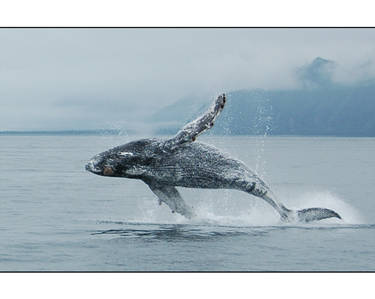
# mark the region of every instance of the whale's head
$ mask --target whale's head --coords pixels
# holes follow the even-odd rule
[[[131,142],[121,146],[119,146],[94,156],[85,166],[86,170],[97,175],[115,177],[139,178],[146,170],[148,165],[153,162],[148,150],[150,141],[146,139]]]

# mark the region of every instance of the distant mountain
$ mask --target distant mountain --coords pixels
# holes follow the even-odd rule
[[[336,67],[336,63],[334,61],[328,60],[320,57],[316,57],[311,63],[301,67],[296,71],[296,75],[303,85],[305,87],[311,88],[327,86],[332,84],[332,75]]]
[[[229,93],[227,105],[213,127],[209,134],[230,135],[261,135],[265,134],[276,135],[304,135],[311,136],[315,135],[344,136],[375,136],[375,84],[354,87],[334,86],[326,88],[277,91],[249,90],[237,91]],[[174,134],[184,124],[198,115],[197,110],[193,113],[187,109],[180,114],[173,114],[174,123],[166,127],[162,126],[155,132],[161,134]],[[166,117],[172,113],[167,109],[162,112]],[[184,107],[184,103],[178,101],[177,105]],[[205,109],[199,109],[200,113]]]
[[[262,98],[254,96],[253,92],[235,92],[231,94],[232,100],[232,105],[228,104],[227,114],[231,116],[220,123],[218,121],[215,134],[229,126],[232,134],[263,134],[267,132],[273,135],[323,135],[346,136],[375,136],[375,85],[356,87],[333,87],[322,89],[304,90],[274,91],[264,92]]]
[[[333,83],[331,79],[331,71],[335,64],[334,62],[318,57],[311,64],[299,69],[297,73],[303,83],[303,88],[291,90],[246,90],[234,91],[227,94],[228,98],[227,105],[218,119],[209,134],[230,135],[295,135],[318,136],[367,136],[375,137],[375,83],[371,81],[365,83],[348,86]],[[189,106],[186,99],[177,102],[157,113],[154,120],[163,120],[164,124],[158,123],[155,133],[162,134],[174,134],[186,123],[204,111],[210,103],[206,101],[197,101]]]
[[[181,126],[186,123],[197,117],[206,110],[211,103],[207,102],[206,98],[195,97],[191,96],[192,97],[185,97],[178,101],[155,112],[149,119],[150,122],[157,124],[157,128],[155,131],[156,134],[172,134],[176,133]]]

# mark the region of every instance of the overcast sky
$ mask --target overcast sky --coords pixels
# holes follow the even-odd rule
[[[186,96],[207,96],[207,101],[220,92],[238,89],[263,88],[267,89],[284,88],[298,88],[300,84],[297,79],[296,69],[308,64],[317,56],[334,61],[336,65],[334,80],[349,83],[375,76],[375,29],[0,29],[0,130],[24,130],[89,129],[127,127],[140,122],[153,112]]]

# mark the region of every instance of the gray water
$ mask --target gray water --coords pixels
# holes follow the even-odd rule
[[[198,216],[193,220],[187,220],[169,210],[165,205],[159,206],[156,198],[144,183],[134,180],[96,176],[83,170],[86,161],[94,155],[111,147],[135,139],[125,136],[0,136],[0,271],[218,271],[375,271],[375,210],[374,197],[375,185],[375,138],[226,137],[200,137],[200,141],[212,144],[240,159],[261,175],[281,201],[289,208],[323,207],[335,209],[344,219],[329,219],[311,224],[281,223],[275,211],[260,199],[232,190],[179,189],[187,202],[194,206]]]

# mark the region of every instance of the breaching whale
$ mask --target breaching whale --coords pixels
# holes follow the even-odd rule
[[[195,215],[194,210],[181,197],[176,187],[223,189],[234,189],[246,192],[252,195],[263,199],[279,213],[282,221],[291,222],[295,221],[306,222],[334,217],[341,219],[340,215],[332,210],[324,208],[310,208],[295,211],[287,208],[277,200],[266,183],[261,179],[241,161],[231,157],[212,146],[195,141],[198,135],[213,127],[215,120],[223,109],[226,102],[226,97],[223,93],[214,102],[205,114],[184,126],[175,136],[169,139],[144,139],[133,141],[106,151],[95,156],[87,163],[86,170],[98,175],[112,177],[121,177],[133,179],[139,179],[146,183],[159,200],[159,205],[163,202],[168,205],[171,210],[192,219]]]

